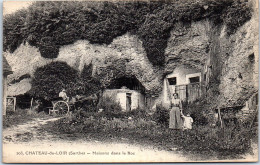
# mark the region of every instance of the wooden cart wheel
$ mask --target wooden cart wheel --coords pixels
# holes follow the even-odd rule
[[[68,114],[69,110],[69,107],[68,103],[67,103],[64,101],[59,101],[55,103],[53,107],[53,110],[58,112],[59,115],[63,115]]]

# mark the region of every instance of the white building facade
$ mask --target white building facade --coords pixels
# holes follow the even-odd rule
[[[203,78],[202,80],[202,72],[197,69],[187,66],[179,66],[174,69],[172,73],[168,74],[164,79],[163,82],[162,101],[163,105],[167,107],[168,107],[170,106],[170,102],[174,93],[178,93],[179,97],[182,101],[186,101],[191,102],[196,100],[202,94],[201,90]]]

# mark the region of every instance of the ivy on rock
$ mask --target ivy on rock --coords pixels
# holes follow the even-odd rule
[[[176,0],[171,1],[129,2],[82,2],[77,1],[71,2],[54,1],[42,2],[35,2],[27,9],[23,9],[13,14],[4,16],[3,30],[4,36],[4,51],[14,52],[20,44],[27,42],[31,45],[39,48],[41,55],[46,58],[57,58],[60,46],[71,44],[78,40],[83,39],[90,41],[90,43],[103,44],[110,44],[114,38],[122,35],[127,32],[137,34],[142,41],[148,57],[151,63],[155,65],[164,65],[165,59],[164,51],[167,46],[167,41],[170,35],[170,32],[176,22],[182,21],[183,22],[197,21],[206,18],[212,19],[214,23],[219,24],[223,23],[227,25],[228,29],[228,34],[234,33],[238,27],[242,25],[251,18],[251,9],[247,2],[232,0],[204,0],[200,1],[190,0],[192,1],[184,0],[182,1]]]
[[[37,68],[35,71],[31,81],[32,87],[29,94],[36,98],[39,98],[50,101],[57,98],[59,93],[62,89],[66,89],[66,94],[70,97],[77,95],[84,95],[88,96],[101,90],[101,85],[99,80],[92,76],[93,64],[85,65],[81,73],[77,70],[69,66],[66,62],[62,62],[56,61],[57,62],[52,62],[44,66]]]
[[[32,87],[29,93],[35,97],[38,98],[42,98],[46,100],[52,100],[58,97],[59,92],[64,88],[68,90],[68,94],[73,94],[74,90],[74,89],[70,87],[77,82],[79,76],[77,70],[74,69],[64,62],[51,62],[51,63],[44,66],[36,69],[33,77],[32,78]]]

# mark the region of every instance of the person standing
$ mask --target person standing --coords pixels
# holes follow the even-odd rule
[[[182,123],[181,115],[182,105],[181,100],[179,98],[177,93],[174,93],[173,96],[171,103],[170,117],[169,122],[169,128],[172,129],[182,129],[183,124]]]

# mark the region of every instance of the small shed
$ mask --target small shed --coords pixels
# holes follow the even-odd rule
[[[117,79],[116,79],[112,82],[110,86],[107,87],[103,94],[103,97],[109,97],[113,99],[115,101],[119,103],[122,109],[122,111],[129,111],[140,108],[144,108],[145,106],[145,98],[144,93],[145,89],[143,85],[135,78],[137,77],[122,77]]]
[[[13,73],[11,66],[9,65],[5,57],[3,55],[3,81],[2,79],[3,83],[3,115],[6,115],[6,106],[7,90],[7,76]]]
[[[117,102],[119,103],[123,111],[129,111],[140,108],[144,108],[144,95],[138,91],[129,89],[121,88],[123,89],[106,89],[104,92],[103,97],[108,97],[112,98]]]

